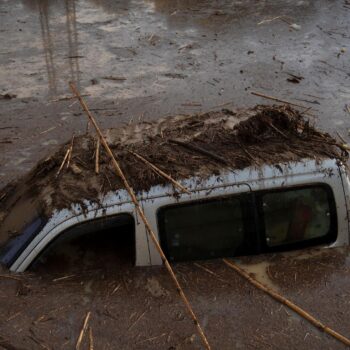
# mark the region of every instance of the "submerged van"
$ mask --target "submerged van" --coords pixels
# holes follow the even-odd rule
[[[107,139],[138,194],[138,199],[168,259],[173,262],[239,256],[299,249],[312,246],[334,247],[349,244],[349,204],[350,184],[345,164],[346,152],[333,138],[310,127],[299,113],[291,109],[259,106],[242,114],[226,111],[193,116],[180,116],[106,132]],[[21,183],[8,186],[1,212],[0,241],[0,262],[14,272],[26,271],[47,249],[52,249],[64,239],[108,230],[114,234],[126,229],[134,238],[135,266],[161,265],[162,261],[137,214],[131,199],[109,167],[108,157],[101,155],[101,168],[97,175],[93,163],[90,168],[87,162],[96,151],[92,136],[85,135],[77,139],[70,167],[57,177],[57,171],[68,144],[56,153],[39,164]],[[180,193],[170,184],[132,157],[128,150],[137,151],[164,170],[168,170],[190,193]],[[248,130],[253,130],[255,134],[249,138]],[[102,189],[108,183],[110,188]]]

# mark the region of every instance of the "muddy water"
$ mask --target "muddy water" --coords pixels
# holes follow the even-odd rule
[[[269,274],[269,268],[271,264],[270,262],[265,261],[254,264],[250,264],[248,265],[244,264],[240,264],[240,268],[241,267],[247,272],[253,275],[256,280],[268,287],[272,289],[277,291],[278,287],[273,281]]]
[[[95,348],[110,349],[198,349],[202,348],[194,327],[189,319],[169,277],[163,268],[146,268],[138,269],[126,264],[114,263],[110,253],[103,266],[103,258],[86,253],[77,270],[77,261],[64,271],[53,270],[48,266],[45,272],[30,272],[16,276],[17,280],[5,278],[5,271],[0,279],[0,311],[3,316],[0,321],[0,343],[18,349],[37,349],[40,342],[40,348],[74,348],[86,313],[91,310],[90,326],[92,331]],[[219,260],[190,263],[175,264],[174,269],[214,349],[250,348],[257,349],[283,349],[287,348],[310,349],[346,349],[342,344],[327,336],[296,316],[292,311],[273,300],[248,283]],[[266,281],[281,293],[334,329],[349,337],[350,321],[346,311],[349,301],[349,249],[338,248],[308,253],[280,254],[240,259],[245,269],[258,273],[257,278]],[[89,348],[89,338],[86,334],[83,347]],[[209,273],[199,266],[211,270],[215,275]]]
[[[189,101],[210,106],[218,100],[241,102],[246,89],[260,89],[277,92],[282,84],[288,93],[300,98],[307,93],[317,95],[321,93],[323,98],[344,98],[349,92],[349,88],[327,76],[338,72],[343,80],[347,80],[347,58],[340,50],[348,46],[346,17],[349,13],[339,4],[337,9],[333,2],[321,1],[316,4],[308,1],[289,2],[289,7],[282,1],[252,3],[235,1],[191,1],[147,0],[119,1],[67,0],[63,1],[27,0],[13,2],[1,0],[1,29],[2,39],[0,76],[4,90],[9,90],[20,98],[54,99],[68,93],[67,81],[72,80],[77,82],[84,92],[96,98],[120,99],[142,97],[157,94],[162,99],[178,94],[181,99],[186,96]],[[287,83],[288,73],[294,73],[306,77],[301,85]],[[298,30],[291,29],[287,23],[279,20],[258,24],[275,16],[285,16],[287,22],[298,24]],[[333,70],[321,60],[337,66]],[[122,78],[127,80],[112,80],[107,77]],[[332,6],[333,16],[327,11]]]
[[[20,0],[16,1],[0,0],[0,93],[16,95],[12,100],[0,99],[0,150],[0,186],[28,170],[34,163],[73,134],[85,131],[85,120],[78,105],[71,100],[56,100],[70,94],[66,83],[73,79],[84,93],[103,127],[115,126],[120,123],[180,113],[189,113],[234,105],[247,106],[270,101],[251,95],[250,91],[255,90],[314,108],[318,123],[332,133],[338,129],[347,140],[350,120],[345,104],[349,103],[349,7],[345,1],[258,1],[208,1],[132,0],[128,1],[86,0]],[[290,74],[303,77],[297,84]]]

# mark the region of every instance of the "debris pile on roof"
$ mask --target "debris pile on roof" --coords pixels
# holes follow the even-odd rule
[[[312,159],[333,158],[345,161],[349,155],[342,146],[328,134],[315,129],[300,112],[286,106],[256,106],[255,108],[235,112],[228,110],[185,116],[166,117],[153,122],[145,122],[105,131],[107,140],[135,191],[148,190],[152,185],[163,184],[167,181],[129,152],[134,151],[177,180],[197,176],[205,178],[226,169],[241,169],[251,166],[259,166],[265,164],[275,164],[307,158]],[[70,207],[72,203],[81,203],[84,199],[97,202],[100,195],[122,187],[120,179],[116,176],[106,152],[101,148],[99,162],[99,174],[95,173],[96,139],[94,135],[75,136],[68,168],[67,161],[57,177],[60,167],[69,147],[71,147],[71,140],[62,146],[57,152],[38,163],[31,172],[16,182],[5,187],[0,195],[0,223],[19,198],[29,198],[48,215],[55,209]]]

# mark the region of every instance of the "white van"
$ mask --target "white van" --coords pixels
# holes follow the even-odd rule
[[[168,259],[172,262],[247,255],[296,249],[312,246],[334,247],[349,244],[349,180],[344,163],[349,159],[346,149],[328,134],[313,128],[300,112],[285,106],[258,106],[251,109],[236,112],[225,110],[190,116],[165,117],[151,123],[147,122],[106,130],[107,141],[117,156],[138,197],[148,221],[151,225]],[[138,217],[133,204],[119,179],[111,169],[109,159],[104,153],[97,161],[96,140],[92,134],[75,137],[70,166],[60,166],[71,143],[65,144],[53,155],[42,161],[27,175],[15,183],[7,186],[0,198],[0,263],[14,271],[24,271],[49,250],[66,238],[93,235],[99,240],[104,231],[110,234],[111,240],[127,231],[127,238],[133,237],[134,265],[139,266],[161,265],[162,261],[146,232],[144,224]],[[171,185],[138,159],[134,159],[130,151],[137,152],[167,171],[187,188],[190,193],[178,193]],[[100,171],[96,171],[95,161],[100,162]]]
[[[172,186],[154,186],[147,191],[139,194],[140,203],[169,260],[174,262],[201,259],[238,256],[290,250],[313,246],[334,247],[349,244],[349,179],[343,165],[332,159],[317,160],[307,160],[285,163],[272,166],[252,167],[233,172],[231,171],[199,181],[195,177],[181,182],[189,190],[191,194],[180,194],[174,191]],[[21,235],[7,244],[1,251],[1,262],[13,271],[20,272],[25,271],[47,248],[53,246],[61,237],[86,234],[96,231],[115,228],[116,235],[122,227],[128,227],[134,235],[135,249],[135,264],[139,266],[160,265],[162,261],[158,253],[149,239],[143,223],[138,217],[133,204],[124,189],[106,195],[100,205],[92,204],[87,201],[84,212],[78,204],[70,209],[57,210],[47,221],[38,217],[25,227]]]

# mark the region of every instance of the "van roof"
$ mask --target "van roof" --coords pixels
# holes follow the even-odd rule
[[[301,113],[287,106],[265,106],[259,105],[254,108],[236,111],[225,110],[187,116],[183,115],[158,119],[154,122],[145,122],[107,130],[105,133],[108,143],[119,160],[122,168],[135,191],[147,191],[155,185],[167,185],[167,180],[157,175],[146,165],[132,155],[130,151],[136,152],[176,179],[181,180],[195,178],[200,181],[223,172],[267,165],[272,165],[305,159],[321,160],[329,158],[345,161],[349,155],[337,141],[328,134],[315,129]],[[49,216],[56,210],[70,208],[72,204],[80,204],[83,208],[87,200],[99,204],[99,198],[112,190],[122,189],[122,183],[115,174],[106,153],[101,150],[99,175],[95,173],[96,137],[86,134],[74,138],[72,157],[69,169],[64,168],[57,177],[57,173],[71,141],[63,145],[53,154],[41,161],[25,176],[4,188],[0,205],[0,228],[11,212],[14,221],[19,221],[34,210]]]

